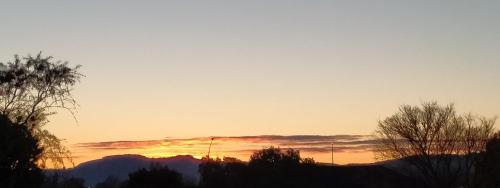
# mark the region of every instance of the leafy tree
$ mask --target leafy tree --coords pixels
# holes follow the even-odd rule
[[[199,170],[201,177],[199,186],[205,188],[231,188],[260,187],[264,188],[269,187],[308,187],[304,183],[308,176],[304,173],[312,169],[306,167],[313,167],[313,159],[307,158],[303,164],[298,150],[289,149],[285,150],[273,147],[270,147],[254,152],[248,163],[242,161],[234,158],[226,157],[222,160],[218,158],[216,159],[203,158],[202,162],[200,165]]]
[[[40,169],[36,164],[36,162],[40,157],[42,150],[39,146],[38,139],[34,137],[25,126],[13,123],[6,116],[0,115],[0,187],[10,188],[19,187],[29,188],[34,187],[39,187],[43,180],[43,176]]]
[[[53,61],[51,57],[42,57],[40,53],[34,57],[29,55],[23,59],[15,55],[14,62],[0,63],[0,115],[6,116],[14,123],[18,125],[25,126],[30,133],[40,141],[40,144],[43,149],[40,158],[40,165],[44,167],[48,160],[52,162],[55,167],[64,166],[64,159],[70,159],[69,151],[61,144],[61,140],[43,128],[48,122],[47,117],[56,113],[56,110],[63,109],[74,115],[76,103],[71,94],[74,86],[82,76],[78,71],[79,66],[73,67],[69,67],[67,62]]]
[[[175,171],[171,170],[166,166],[162,167],[157,164],[152,164],[149,169],[141,169],[133,173],[129,174],[129,182],[128,184],[130,188],[179,188],[183,187],[183,182],[182,175]]]
[[[291,188],[296,187],[302,187],[304,178],[303,178],[300,164],[301,158],[298,150],[291,149],[283,150],[279,148],[271,147],[257,151],[252,154],[248,165],[250,176],[254,178],[250,181],[257,187],[287,187]]]
[[[429,187],[441,187],[441,188],[462,186],[468,188],[471,184],[473,167],[477,161],[477,153],[483,151],[487,140],[492,135],[495,119],[489,119],[482,117],[477,117],[469,114],[463,115],[457,114],[453,105],[441,106],[435,103],[424,103],[422,107],[405,105],[401,106],[397,113],[379,122],[376,133],[380,141],[379,148],[377,148],[378,154],[381,159],[402,159],[412,165],[414,169],[408,172],[417,171],[413,174],[421,178]]]
[[[251,155],[249,163],[249,166],[297,166],[299,165],[301,160],[299,151],[298,150],[290,149],[283,151],[279,148],[275,148],[271,146],[271,147],[258,151],[257,151]]]

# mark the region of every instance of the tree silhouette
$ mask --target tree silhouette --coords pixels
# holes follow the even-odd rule
[[[476,117],[469,114],[463,115],[457,115],[453,105],[441,106],[435,103],[424,103],[421,107],[405,105],[401,106],[397,113],[379,122],[377,132],[380,142],[377,149],[379,156],[383,159],[403,159],[415,168],[407,172],[417,171],[413,175],[417,176],[429,186],[442,188],[463,186],[464,187],[470,187],[473,167],[477,160],[477,153],[483,151],[487,140],[492,135],[495,119],[487,119],[483,117]]]
[[[384,187],[382,188],[402,187],[413,188],[422,187],[420,183],[409,177],[399,174],[394,171],[378,165],[356,166],[336,166],[316,164],[312,158],[301,158],[298,151],[291,149],[283,150],[279,148],[270,147],[254,152],[249,162],[244,162],[233,158],[215,159],[204,158],[199,168],[201,177],[199,187],[204,188],[279,188],[299,188],[310,187],[319,188],[342,187],[371,188]]]
[[[249,166],[264,166],[268,167],[273,166],[298,166],[300,163],[301,158],[298,150],[289,149],[283,152],[280,148],[275,148],[271,146],[271,147],[258,151],[257,151],[251,155],[249,163]]]
[[[45,166],[47,160],[51,161],[55,167],[64,166],[64,159],[69,159],[69,151],[60,143],[62,141],[42,127],[48,122],[47,117],[56,113],[55,109],[64,109],[74,115],[76,103],[71,94],[73,87],[79,80],[82,75],[78,71],[79,66],[75,67],[69,67],[67,62],[52,61],[52,57],[42,57],[40,53],[34,57],[29,55],[24,58],[20,58],[16,55],[13,62],[4,63],[0,63],[0,115],[6,116],[14,123],[20,125],[25,126],[32,135],[38,138],[43,149],[40,159],[40,165]]]
[[[249,163],[233,158],[226,157],[222,160],[218,159],[212,159],[204,158],[201,163],[199,169],[201,177],[199,186],[205,188],[245,188],[258,187],[262,188],[273,187],[286,187],[290,188],[297,187],[310,187],[308,183],[311,175],[307,173],[312,171],[312,168],[316,167],[313,159],[309,158],[302,160],[299,151],[291,149],[284,150],[277,148],[271,147],[256,151],[251,155]]]
[[[256,177],[252,181],[258,187],[299,187],[303,184],[302,182],[300,163],[301,160],[299,151],[291,149],[283,150],[279,148],[269,147],[256,152],[250,156],[250,160],[248,166],[249,166],[250,176]]]
[[[42,150],[39,146],[38,140],[30,133],[27,127],[17,124],[12,123],[6,116],[0,115],[0,187],[10,188],[19,187],[28,188],[35,187],[39,187],[43,180],[43,176],[36,163],[40,156]]]

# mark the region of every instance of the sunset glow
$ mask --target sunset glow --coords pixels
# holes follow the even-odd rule
[[[285,136],[269,135],[265,136],[216,137],[214,138],[211,150],[211,158],[235,157],[246,162],[253,152],[271,146],[279,147],[284,149],[291,148],[299,150],[302,157],[312,157],[318,162],[331,163],[332,151],[332,143],[333,145],[333,151],[334,163],[338,164],[361,163],[369,163],[374,161],[374,157],[372,151],[376,143],[370,136],[358,135],[341,135],[329,136],[307,135]],[[126,154],[138,154],[155,158],[168,157],[180,155],[191,155],[197,158],[203,157],[207,155],[211,137],[199,137],[201,138],[177,139],[151,140],[143,141],[121,141],[82,143],[75,145],[76,156],[78,156],[76,163],[92,159],[99,158],[107,155]]]
[[[145,3],[141,1],[86,1],[14,2],[0,4],[0,62],[11,61],[16,53],[21,56],[40,53],[68,63],[72,66],[83,65],[79,70],[84,76],[71,92],[78,104],[74,115],[63,109],[48,117],[47,130],[62,140],[72,152],[76,164],[114,154],[138,154],[150,157],[164,157],[180,155],[190,155],[200,158],[207,154],[211,137],[215,137],[211,150],[211,157],[235,157],[246,161],[254,151],[270,146],[298,149],[303,157],[311,157],[320,162],[331,163],[332,142],[334,163],[342,164],[375,162],[372,137],[379,122],[397,111],[400,104],[418,105],[426,101],[437,101],[440,105],[455,104],[459,114],[468,113],[478,114],[489,118],[500,115],[500,1],[488,3],[476,3],[469,1],[404,2],[400,1],[263,1],[158,1]]]

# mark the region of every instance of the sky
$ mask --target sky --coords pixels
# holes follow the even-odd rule
[[[169,157],[180,155],[191,155],[197,158],[201,158],[208,155],[208,149],[210,146],[210,157],[215,158],[234,157],[246,161],[255,151],[272,146],[282,149],[290,149],[298,150],[303,158],[312,158],[316,161],[324,163],[347,164],[355,164],[376,162],[373,151],[377,144],[377,140],[368,135],[334,135],[330,136],[320,135],[293,135],[289,136],[275,135],[262,135],[258,136],[231,136],[207,137],[185,138],[180,139],[174,138],[168,138],[157,140],[127,141],[91,142],[78,144],[72,149],[76,161],[86,161],[97,157],[88,153],[99,153],[100,156],[126,154],[140,154],[145,156],[154,158]]]
[[[63,139],[80,155],[82,149],[95,149],[94,155],[87,155],[85,160],[116,151],[83,146],[91,143],[177,139],[202,139],[214,136],[227,137],[270,135],[369,135],[373,133],[378,121],[392,114],[403,104],[417,105],[426,101],[436,101],[442,104],[454,103],[459,113],[470,112],[488,117],[500,116],[500,23],[500,1],[258,1],[91,1],[16,1],[0,3],[0,63],[12,60],[14,54],[25,55],[39,53],[82,66],[81,71],[85,76],[73,92],[80,105],[75,123],[70,113],[62,112],[52,117],[47,129]],[[119,152],[134,152],[154,156],[146,151],[131,151],[124,149]],[[354,162],[373,161],[371,156]],[[279,144],[271,141],[262,144]]]

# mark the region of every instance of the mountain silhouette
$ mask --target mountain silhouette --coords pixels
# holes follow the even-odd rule
[[[48,170],[45,172],[49,175],[56,172],[72,177],[83,178],[86,186],[92,186],[103,181],[108,177],[113,177],[122,180],[128,179],[128,174],[143,168],[147,168],[154,163],[159,164],[163,166],[166,165],[170,168],[182,174],[186,183],[195,184],[199,179],[198,166],[201,161],[189,155],[182,155],[173,157],[161,158],[150,158],[140,155],[116,155],[112,156],[103,157],[103,158],[82,163],[70,169],[62,170]]]
[[[181,155],[173,157],[161,158],[150,158],[140,155],[126,154],[128,155],[116,155],[104,157],[103,158],[82,163],[73,168],[64,170],[45,170],[48,175],[57,172],[70,177],[83,178],[86,186],[93,186],[103,181],[108,177],[113,177],[122,180],[128,180],[128,174],[143,168],[149,168],[151,164],[158,164],[162,166],[166,165],[171,169],[178,172],[182,175],[185,182],[190,185],[197,185],[200,179],[200,175],[198,171],[199,165],[202,161],[189,155]],[[332,165],[325,163],[319,163],[315,170],[319,175],[319,180],[335,180],[335,185],[340,185],[350,187],[410,187],[418,187],[419,185],[411,178],[407,176],[408,170],[412,171],[412,167],[403,160],[390,160],[367,164]],[[455,156],[453,161],[460,161],[461,157]]]

